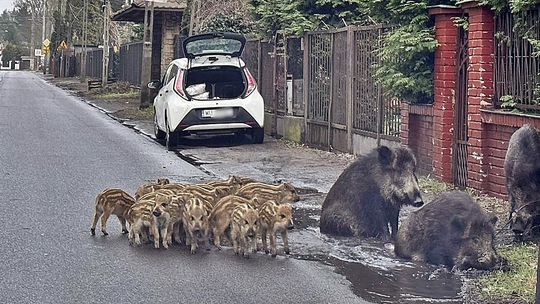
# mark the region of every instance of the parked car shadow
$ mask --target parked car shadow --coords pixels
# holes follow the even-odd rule
[[[224,135],[193,135],[181,138],[179,144],[176,149],[179,150],[183,150],[198,147],[212,147],[216,148],[223,147],[230,147],[239,146],[247,144],[253,144],[250,136],[245,134],[241,135],[229,134]]]

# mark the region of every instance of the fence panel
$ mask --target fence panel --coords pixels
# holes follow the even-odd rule
[[[346,112],[347,80],[351,75],[347,75],[348,56],[351,51],[347,49],[347,31],[342,31],[334,34],[333,44],[333,63],[332,65],[333,69],[332,74],[333,78],[332,83],[332,110],[331,108],[332,116],[332,123],[344,125],[346,124]]]
[[[329,33],[310,33],[307,46],[309,79],[308,88],[308,119],[320,122],[328,122],[328,109],[331,97],[331,89],[332,85],[331,81],[332,69],[332,42],[333,34]]]
[[[274,60],[273,56],[274,48],[273,43],[269,42],[261,42],[261,51],[260,56],[261,64],[260,62],[261,71],[259,72],[260,78],[259,84],[260,92],[264,100],[265,106],[265,110],[268,112],[273,113],[274,103],[273,104],[274,92],[274,77],[273,72]]]
[[[242,57],[247,67],[253,76],[257,79],[257,83],[260,83],[259,70],[259,40],[247,40],[244,51]]]
[[[143,43],[141,42],[137,42],[120,46],[120,58],[118,70],[118,79],[121,81],[126,81],[135,86],[140,86],[141,82],[142,65]]]
[[[288,113],[297,116],[304,117],[303,87],[303,51],[302,47],[303,39],[299,37],[289,37],[287,40],[286,52],[287,56],[287,82],[288,80],[287,89],[289,90],[287,93],[287,98],[292,100],[287,107]]]
[[[500,107],[502,103],[501,97],[506,96],[512,96],[513,101],[516,102],[515,108],[525,110],[540,111],[540,90],[537,89],[540,83],[540,58],[532,53],[534,52],[532,44],[520,34],[513,31],[516,25],[511,13],[505,13],[497,16],[495,21],[496,25],[495,76],[495,104]],[[540,39],[540,6],[521,15],[525,23],[522,28],[529,29],[530,38],[536,39]]]

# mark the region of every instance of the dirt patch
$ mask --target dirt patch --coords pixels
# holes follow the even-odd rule
[[[152,121],[153,117],[153,111],[151,108],[143,109],[139,109],[140,103],[140,93],[138,89],[134,88],[129,84],[125,82],[119,82],[111,85],[106,88],[101,88],[93,89],[89,91],[86,83],[81,83],[77,78],[46,78],[47,81],[80,97],[98,107],[103,109],[114,116],[124,121]]]

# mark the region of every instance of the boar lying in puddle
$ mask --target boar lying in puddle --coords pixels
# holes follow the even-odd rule
[[[512,210],[511,215],[511,228],[518,240],[538,238],[540,235],[540,132],[528,125],[524,125],[511,136],[505,160],[505,172],[507,180],[507,187]]]
[[[459,269],[465,269],[474,268],[484,270],[492,269],[497,263],[501,261],[494,247],[495,224],[497,220],[497,216],[488,216],[474,200],[466,193],[457,191],[443,193],[421,209],[412,213],[400,227],[395,246],[395,254],[404,258],[438,265],[442,264],[451,268],[455,266]]]

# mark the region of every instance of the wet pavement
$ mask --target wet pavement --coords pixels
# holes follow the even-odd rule
[[[176,152],[165,152],[173,155],[199,169],[202,174],[191,179],[207,180],[227,177],[234,174],[251,177],[266,182],[289,182],[298,188],[302,199],[294,204],[295,212],[295,228],[290,234],[291,257],[300,261],[314,261],[332,268],[336,273],[345,277],[353,293],[361,298],[374,303],[460,303],[464,302],[463,291],[465,276],[451,272],[443,268],[400,260],[394,256],[392,245],[372,240],[363,240],[351,238],[335,238],[320,234],[318,227],[320,209],[326,193],[341,173],[354,159],[351,155],[330,153],[267,137],[263,145],[252,145],[248,137],[224,136],[206,137],[184,138]],[[152,123],[148,121],[120,121],[125,125],[153,139]],[[99,104],[103,111],[114,118],[114,109],[102,108],[103,104]],[[404,217],[412,208],[403,211]]]

